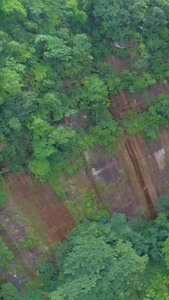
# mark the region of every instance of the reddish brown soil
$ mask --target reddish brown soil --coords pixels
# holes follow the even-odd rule
[[[62,88],[60,92],[63,93],[67,92],[66,91],[66,88],[74,84],[75,82],[75,78],[69,78],[71,79],[66,79],[62,81]]]
[[[69,230],[73,227],[74,224],[72,218],[70,218],[70,215],[63,203],[59,203],[58,205],[50,207],[44,207],[42,211],[40,211],[38,215],[45,224],[47,230],[51,239],[58,242],[63,240],[67,234]]]
[[[60,241],[64,239],[68,231],[71,230],[74,225],[73,219],[62,202],[57,198],[49,184],[39,184],[33,179],[28,176],[24,175],[10,175],[6,181],[6,185],[8,192],[9,196],[17,205],[21,209],[24,214],[30,221],[32,226],[39,237],[43,237],[46,241],[44,242],[48,245],[49,242],[48,237],[54,241]]]
[[[117,56],[111,56],[109,57],[108,57],[107,61],[111,67],[112,66],[119,74],[123,69],[127,69],[129,68],[129,64],[130,58],[122,59]]]

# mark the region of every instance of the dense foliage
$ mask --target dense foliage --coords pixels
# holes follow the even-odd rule
[[[48,0],[41,1],[15,0],[1,1],[0,6],[0,90],[1,125],[0,132],[1,150],[0,158],[2,167],[20,173],[23,167],[34,173],[39,180],[44,181],[59,170],[66,170],[67,163],[78,157],[82,156],[84,150],[91,149],[98,144],[103,145],[108,151],[112,151],[112,144],[119,136],[120,130],[118,124],[112,118],[108,110],[109,103],[108,96],[109,92],[116,95],[124,89],[133,94],[155,84],[160,80],[166,83],[169,75],[168,54],[169,28],[168,30],[169,12],[168,0],[148,0],[123,0],[119,1],[109,0],[101,0],[97,1],[89,0],[60,0],[56,1]],[[157,136],[159,119],[155,117],[161,108],[157,106],[146,113],[147,127],[143,128],[139,123],[139,130],[142,130],[150,141]],[[123,58],[128,57],[130,62],[128,68],[118,74],[115,70],[106,63],[106,56],[114,54]],[[115,41],[124,43],[134,41],[138,44],[135,48],[120,49],[115,47]],[[72,117],[77,121],[75,126],[69,126],[67,120]],[[168,105],[168,98],[165,99],[166,105]],[[153,122],[153,129],[149,130]],[[169,122],[166,117],[165,124]]]

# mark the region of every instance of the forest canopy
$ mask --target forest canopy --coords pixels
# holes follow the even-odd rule
[[[16,172],[20,172],[24,169],[34,173],[37,179],[44,181],[49,179],[52,174],[65,169],[68,163],[73,162],[75,158],[83,156],[83,150],[92,149],[97,145],[101,145],[108,151],[112,151],[112,145],[122,131],[120,123],[114,121],[108,109],[110,102],[109,97],[110,93],[115,98],[118,93],[127,90],[133,95],[161,81],[165,84],[169,76],[168,53],[169,31],[168,27],[169,15],[169,5],[167,0],[160,1],[148,0],[97,0],[56,0],[33,1],[23,0],[2,0],[0,4],[0,94],[1,119],[0,140],[2,149],[0,156],[2,171],[7,169]],[[143,128],[144,116],[140,116],[139,130],[143,132],[151,143],[157,137],[160,120],[154,116],[164,114],[153,107],[155,112],[152,117],[152,109],[149,117],[155,125],[151,131],[149,124]],[[128,57],[130,61],[128,68],[118,72],[106,62],[107,56],[115,55],[124,58]],[[126,44],[130,41],[134,41],[137,45],[133,48],[120,49],[115,46],[116,42]],[[68,121],[71,117],[78,120],[76,126],[70,126]],[[165,102],[168,106],[168,97]]]

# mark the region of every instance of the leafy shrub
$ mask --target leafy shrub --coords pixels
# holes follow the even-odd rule
[[[35,236],[32,232],[28,232],[24,238],[19,241],[19,245],[24,248],[28,249],[32,249],[32,248],[40,246],[39,245],[39,241],[38,237]]]
[[[104,219],[104,221],[108,220],[109,214],[109,212],[105,209],[100,209],[97,213],[94,219],[96,221],[101,221],[99,220],[103,221]]]
[[[4,243],[3,239],[0,236],[0,267],[3,268],[8,268],[10,267],[12,262],[14,258],[14,257],[13,253],[9,250],[8,246]]]

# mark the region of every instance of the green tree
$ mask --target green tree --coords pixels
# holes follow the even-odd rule
[[[169,277],[167,276],[165,276],[158,272],[155,275],[151,281],[149,286],[146,291],[146,300],[168,300],[169,298]]]
[[[6,283],[8,284],[3,284],[1,288],[0,296],[1,296],[6,300],[20,300],[22,299],[20,294],[18,292],[16,288],[17,287],[15,287],[10,283]]]
[[[5,14],[9,14],[15,12],[15,11],[18,12],[23,15],[26,16],[26,12],[20,0],[2,0],[0,6],[0,10],[2,10]]]
[[[108,300],[113,298],[118,299],[126,299],[137,287],[139,277],[144,271],[147,261],[147,256],[139,257],[132,248],[130,243],[116,240],[115,235],[111,228],[110,224],[105,225],[98,223],[85,222],[72,231],[72,233],[67,237],[67,241],[62,244],[57,251],[59,268],[63,275],[64,280],[57,290],[51,293],[50,298],[52,300],[58,299],[62,300],[67,299],[104,299]]]
[[[33,290],[26,292],[28,293],[21,294],[17,291],[16,287],[15,287],[10,283],[6,283],[8,284],[3,284],[1,289],[0,296],[2,296],[4,300],[43,300],[48,299],[41,290],[35,289],[31,289]]]
[[[92,114],[91,115],[93,119],[97,124],[99,120],[99,108],[104,109],[104,105],[107,106],[109,105],[108,95],[108,91],[106,86],[102,80],[95,74],[92,75],[84,78],[82,82],[83,84],[82,94],[80,96],[80,105],[81,109],[85,109],[90,110]]]

